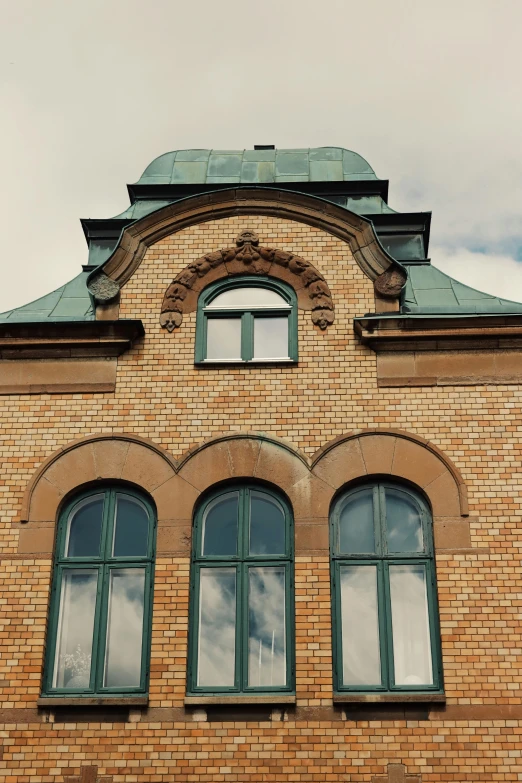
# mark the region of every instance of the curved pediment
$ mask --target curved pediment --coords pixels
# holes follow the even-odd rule
[[[142,218],[125,229],[115,250],[105,263],[91,274],[88,283],[88,288],[97,302],[106,303],[115,299],[119,290],[130,278],[139,266],[148,247],[165,237],[191,225],[238,215],[266,215],[294,221],[319,228],[349,244],[356,262],[367,277],[374,281],[379,294],[392,298],[397,298],[406,280],[406,273],[402,266],[385,251],[378,239],[371,221],[317,197],[275,189],[259,188],[254,187],[219,191],[177,201]]]

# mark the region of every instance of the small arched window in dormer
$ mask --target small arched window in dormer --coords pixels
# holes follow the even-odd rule
[[[295,293],[290,287],[269,278],[242,278],[215,283],[201,294],[198,305],[196,347],[196,362],[214,363],[293,362],[297,360],[297,305]]]

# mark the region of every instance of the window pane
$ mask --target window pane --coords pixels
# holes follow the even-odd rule
[[[246,309],[250,307],[269,306],[288,306],[288,302],[276,292],[263,287],[244,287],[230,289],[217,296],[208,306],[210,308],[217,308],[240,307]]]
[[[148,513],[144,505],[138,501],[128,496],[118,494],[116,502],[116,517],[115,522],[112,555],[117,557],[136,556],[147,556],[149,525],[149,518]]]
[[[351,495],[343,502],[339,516],[339,551],[346,554],[369,553],[375,552],[373,505],[373,489],[366,489]]]
[[[285,516],[280,504],[264,493],[252,491],[250,503],[250,536],[249,549],[250,555],[273,555],[285,553]]]
[[[254,358],[288,358],[288,316],[283,317],[254,317]]]
[[[281,567],[249,568],[249,646],[248,685],[252,687],[261,686],[286,686],[285,604],[285,569]]]
[[[418,506],[406,493],[386,488],[386,518],[388,551],[393,553],[402,552],[422,552],[424,547],[421,517]]]
[[[200,573],[198,660],[197,686],[221,687],[234,686],[235,674],[235,637],[236,615],[236,570],[232,568],[201,568]]]
[[[112,569],[110,573],[104,681],[104,687],[139,687],[141,675],[141,664],[143,636],[145,569]]]
[[[53,688],[74,688],[81,689],[89,687],[93,638],[93,631],[96,600],[98,569],[63,570],[61,586],[60,603],[53,678]]]
[[[69,518],[67,529],[65,551],[67,557],[98,557],[100,553],[100,543],[104,496],[100,494],[80,502],[73,510]]]
[[[206,359],[241,359],[241,318],[207,318],[207,344]]]
[[[377,594],[377,573],[376,566],[341,566],[340,571],[342,642],[343,670],[343,684],[347,686],[377,685],[381,684]]]
[[[421,565],[389,565],[392,614],[394,660],[395,668],[395,684],[400,685],[432,685],[433,681],[425,566]]]
[[[239,492],[236,491],[222,495],[209,503],[204,513],[202,527],[202,555],[207,556],[216,556],[237,555]]]

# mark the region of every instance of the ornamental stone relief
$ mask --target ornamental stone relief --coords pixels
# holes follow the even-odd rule
[[[259,245],[259,238],[255,232],[247,230],[240,233],[236,240],[236,247],[220,250],[207,254],[188,265],[173,281],[165,293],[161,309],[160,324],[170,332],[181,325],[183,314],[194,311],[197,307],[197,298],[200,291],[209,283],[228,276],[247,274],[272,276],[290,284],[297,292],[299,309],[311,310],[312,322],[324,331],[334,320],[334,307],[329,288],[323,276],[306,260],[289,252]]]

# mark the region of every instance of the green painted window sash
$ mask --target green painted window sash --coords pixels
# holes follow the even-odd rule
[[[373,485],[374,532],[376,553],[339,554],[339,521],[340,497],[333,511],[330,528],[332,597],[332,627],[334,658],[334,688],[337,693],[357,692],[443,692],[442,654],[441,649],[439,617],[431,519],[427,506],[419,496],[402,485],[384,482]],[[342,649],[343,644],[341,618],[340,569],[344,565],[373,565],[377,567],[378,620],[382,686],[345,686],[342,681],[342,668],[343,664]],[[394,684],[393,633],[389,576],[389,565],[424,565],[426,572],[427,597],[432,663],[433,685],[399,686]],[[387,553],[385,488],[398,489],[408,494],[418,507],[421,515],[424,546],[424,551],[417,553]],[[369,485],[363,485],[344,495],[354,494]]]
[[[280,282],[265,276],[243,276],[212,284],[199,295],[198,303],[195,348],[195,363],[224,364],[239,362],[247,362],[254,363],[258,361],[265,363],[284,361],[285,357],[273,359],[254,358],[254,317],[288,316],[288,361],[296,362],[298,358],[297,323],[297,298],[293,289]],[[241,319],[241,358],[229,360],[212,359],[207,361],[207,348],[208,320],[221,317]],[[239,287],[249,287],[266,288],[280,294],[288,303],[290,310],[286,307],[248,308],[221,308],[209,311],[204,308],[218,295],[226,290]]]
[[[369,553],[359,553],[353,554],[340,552],[339,548],[340,532],[340,500],[336,503],[331,520],[330,533],[330,540],[332,557],[345,559],[352,558],[361,560],[366,559],[373,559],[383,557],[394,560],[406,557],[433,557],[433,538],[431,524],[431,516],[425,503],[414,493],[409,491],[403,486],[385,482],[373,486],[373,507],[375,552]],[[424,545],[424,549],[420,552],[387,552],[387,538],[385,488],[398,489],[408,495],[410,499],[414,501],[420,513]],[[363,485],[342,496],[355,495],[359,491],[369,488]]]
[[[252,563],[265,561],[276,562],[289,560],[293,557],[292,520],[290,510],[286,502],[276,494],[271,492],[263,485],[258,487],[232,486],[210,496],[204,504],[198,509],[193,534],[193,549],[195,553],[194,562],[218,562],[222,565],[237,561],[244,560]],[[285,550],[284,554],[268,555],[249,555],[250,505],[250,491],[257,491],[264,492],[277,502],[284,512],[285,522]],[[219,556],[202,554],[203,516],[206,508],[211,501],[223,494],[231,493],[238,492],[238,545],[236,555]]]
[[[422,558],[402,558],[391,562],[386,560],[340,559],[334,561],[332,571],[333,621],[333,642],[335,654],[334,673],[334,685],[336,692],[442,692],[442,672],[438,623],[436,619],[438,615],[433,560]],[[394,685],[393,632],[389,577],[389,565],[421,565],[425,567],[433,681],[433,685]],[[381,670],[381,685],[344,685],[342,677],[343,661],[343,644],[349,645],[350,639],[343,640],[341,616],[340,567],[348,565],[377,567],[377,592],[379,643]]]
[[[151,641],[154,545],[156,528],[156,518],[151,506],[141,495],[123,486],[119,488],[83,493],[72,500],[63,511],[59,521],[48,627],[44,673],[44,695],[76,695],[80,696],[142,694],[147,692],[150,667],[150,647]],[[141,568],[145,570],[144,599],[140,686],[111,688],[102,686],[105,660],[110,571],[117,569]],[[87,570],[97,571],[98,575],[94,617],[90,683],[87,688],[57,688],[52,686],[55,662],[62,580],[64,571]],[[139,500],[147,509],[150,520],[147,557],[110,557],[110,550],[113,538],[114,514],[117,494],[124,494]],[[100,544],[100,556],[65,558],[66,527],[70,513],[81,500],[96,495],[104,495]]]
[[[228,561],[198,563],[194,565],[192,586],[190,663],[189,668],[189,694],[198,694],[217,695],[225,693],[290,693],[294,690],[293,639],[293,592],[292,563],[282,560],[276,561],[272,559],[232,563]],[[233,686],[197,686],[199,622],[200,575],[202,569],[224,567],[236,570],[236,618],[235,641],[235,680]],[[285,569],[285,622],[286,684],[277,686],[248,686],[249,632],[248,618],[249,606],[249,568],[268,567]]]
[[[260,485],[259,487],[231,486],[209,496],[197,511],[193,533],[193,559],[191,585],[189,635],[189,660],[187,682],[187,693],[214,695],[226,693],[291,693],[295,691],[295,660],[293,542],[293,525],[290,510],[283,498]],[[285,567],[285,630],[286,666],[287,682],[285,686],[248,686],[248,568],[265,567]],[[197,686],[199,622],[200,574],[202,568],[233,567],[236,571],[236,621],[235,644],[235,686],[220,687]],[[238,516],[238,540],[237,555],[220,557],[202,555],[202,521],[205,510],[209,503],[218,496],[233,491],[239,491]],[[280,504],[285,514],[285,555],[248,555],[249,548],[250,494],[252,490],[265,492]]]

